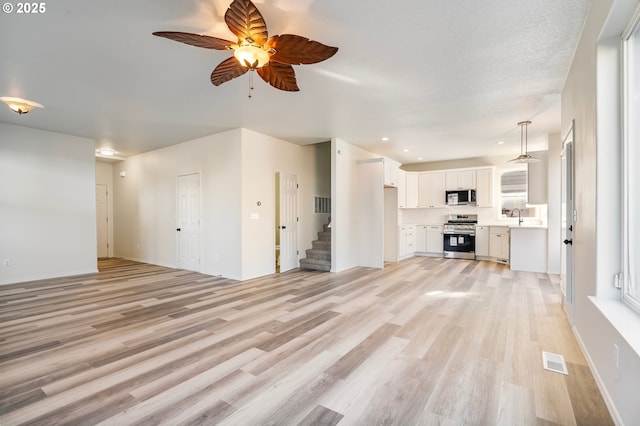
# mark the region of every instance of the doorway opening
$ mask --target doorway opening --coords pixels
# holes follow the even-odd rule
[[[96,184],[96,208],[97,258],[100,259],[104,259],[109,258],[109,236],[108,227],[109,223],[108,204],[108,187],[104,184]]]

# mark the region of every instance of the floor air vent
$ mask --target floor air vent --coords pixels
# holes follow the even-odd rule
[[[567,367],[563,356],[561,355],[543,351],[542,354],[543,362],[543,366],[545,370],[547,370],[568,375]]]

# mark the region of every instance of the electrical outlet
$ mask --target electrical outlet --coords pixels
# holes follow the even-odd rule
[[[616,369],[619,369],[620,367],[619,349],[617,344],[614,344],[614,349],[613,353],[614,357],[614,361]]]
[[[10,259],[4,259],[3,264],[4,267],[9,267],[11,266],[11,262]]]

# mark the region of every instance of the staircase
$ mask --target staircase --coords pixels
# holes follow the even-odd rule
[[[318,232],[318,240],[312,241],[312,249],[305,250],[307,257],[303,259],[300,259],[300,268],[308,270],[329,271],[331,270],[331,228],[327,225],[323,225],[323,231]]]

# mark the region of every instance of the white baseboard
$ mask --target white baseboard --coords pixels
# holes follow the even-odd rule
[[[625,426],[616,408],[614,403],[605,386],[597,370],[577,329],[572,324],[571,328],[581,350],[587,361],[590,370],[602,395],[614,423],[618,426]]]

